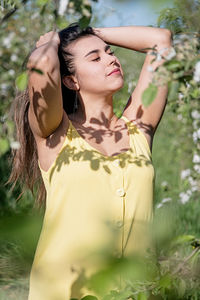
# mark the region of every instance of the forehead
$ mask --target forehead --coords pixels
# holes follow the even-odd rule
[[[72,43],[71,47],[70,45],[71,50],[75,56],[79,56],[83,57],[89,52],[93,50],[99,49],[100,50],[104,50],[104,49],[107,44],[100,38],[99,37],[90,35],[91,36],[87,36],[83,37]]]

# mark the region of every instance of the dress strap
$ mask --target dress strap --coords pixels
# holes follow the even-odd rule
[[[138,127],[131,121],[126,118],[128,117],[122,116],[121,115],[121,120],[122,118],[125,122],[129,130],[129,131],[131,134],[138,133]]]
[[[135,133],[139,135],[143,141],[145,145],[145,146],[150,154],[151,156],[152,154],[152,153],[149,145],[147,141],[147,139],[141,129],[135,124],[131,121],[126,118],[128,117],[122,116],[121,115],[121,119],[123,119],[125,121],[130,133],[134,135]]]

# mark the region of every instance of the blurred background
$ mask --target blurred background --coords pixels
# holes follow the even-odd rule
[[[19,0],[17,1],[0,1],[0,116],[0,262],[0,300],[19,299],[27,299],[29,273],[40,232],[45,208],[37,208],[34,204],[35,196],[18,184],[13,190],[10,185],[6,185],[11,169],[11,151],[15,151],[20,146],[15,137],[15,127],[10,115],[11,104],[17,92],[22,91],[26,88],[27,78],[25,62],[28,55],[41,35],[53,29],[60,30],[76,20],[83,26],[107,27],[131,25],[152,26],[169,28],[173,33],[177,46],[183,39],[184,35],[195,33],[198,41],[200,30],[200,2],[195,0],[170,1],[144,0],[101,0],[97,1],[81,0],[58,1],[36,0]],[[197,44],[195,55],[191,62],[189,75],[185,73],[171,79],[170,92],[170,97],[163,116],[154,138],[152,156],[156,174],[154,204],[155,216],[164,224],[162,228],[157,225],[160,229],[158,235],[167,240],[182,235],[189,237],[185,239],[183,243],[200,238],[200,155],[200,110],[199,77],[195,80],[194,73],[199,76],[200,71],[197,67],[197,62],[200,61],[199,46]],[[113,47],[122,64],[125,75],[125,85],[116,95],[114,99],[114,111],[120,117],[131,92],[136,85],[145,56],[144,54],[121,48]],[[199,291],[194,284],[193,288],[186,286],[187,278],[182,279],[182,293],[179,298],[158,298],[162,299],[200,299]],[[190,40],[185,39],[188,44],[181,44],[180,49],[183,53],[182,61],[186,62],[191,55],[186,53],[190,46]],[[177,74],[185,67],[185,63],[176,69],[173,61],[170,68]],[[174,90],[173,80],[180,83],[179,88]],[[185,255],[190,253],[192,248],[189,244]],[[167,288],[170,289],[170,285],[168,280]],[[22,191],[23,195],[17,200]],[[121,299],[127,299],[124,295]]]

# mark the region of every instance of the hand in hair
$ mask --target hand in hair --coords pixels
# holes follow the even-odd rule
[[[58,46],[60,43],[60,39],[58,33],[54,31],[49,31],[51,32],[48,32],[43,35],[41,35],[39,39],[36,43],[36,48],[37,48],[45,44],[50,43],[56,43]]]

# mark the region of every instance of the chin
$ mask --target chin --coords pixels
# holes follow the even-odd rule
[[[123,88],[124,84],[124,81],[123,81],[119,82],[119,83],[114,86],[116,87],[113,87],[113,92],[117,92],[118,91],[122,88]]]

